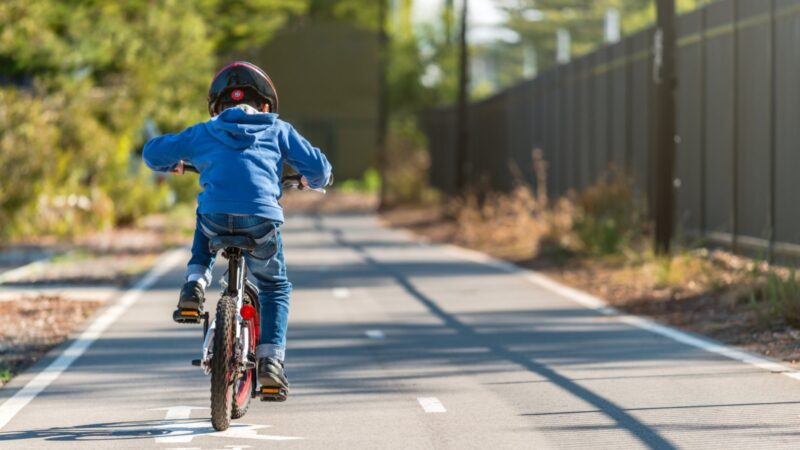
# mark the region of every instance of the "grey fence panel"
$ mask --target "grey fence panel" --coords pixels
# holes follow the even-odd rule
[[[631,97],[630,101],[631,107],[631,141],[632,159],[631,164],[633,180],[639,192],[646,194],[650,191],[651,178],[649,165],[651,161],[650,154],[651,149],[650,134],[650,97],[652,77],[648,34],[642,33],[634,35],[631,43],[633,52],[631,56]]]
[[[541,108],[542,102],[538,96],[533,82],[526,82],[516,86],[510,90],[508,99],[509,107],[509,119],[507,123],[507,133],[509,137],[508,148],[510,158],[508,163],[513,167],[512,175],[530,183],[535,182],[532,172],[530,150],[538,139],[539,123],[534,119],[536,110]]]
[[[580,168],[578,189],[582,189],[588,186],[592,183],[592,175],[594,157],[593,152],[591,134],[593,116],[591,82],[591,55],[586,55],[580,59],[578,66],[579,70],[577,77],[578,88],[579,92],[579,125],[578,132],[579,140],[578,145],[579,159],[578,163]]]
[[[734,98],[733,41],[730,34],[714,34],[709,32],[705,40],[706,68],[706,78],[704,90],[706,105],[706,143],[707,159],[705,179],[706,205],[706,216],[705,220],[707,231],[730,233],[732,229],[733,201],[733,151],[734,145],[733,132]],[[707,26],[709,30],[718,30],[732,23],[733,11],[730,2],[712,3],[707,10]]]
[[[564,120],[561,131],[564,144],[563,149],[563,157],[560,168],[567,188],[574,188],[579,185],[578,170],[577,171],[579,154],[577,148],[579,132],[578,125],[578,109],[577,104],[578,94],[578,90],[573,87],[573,81],[577,71],[577,66],[573,64],[563,67],[563,75],[561,87],[563,97],[562,104],[564,108],[563,116]]]
[[[448,114],[444,111],[440,110],[432,110],[425,113],[423,117],[424,128],[428,137],[428,146],[430,150],[430,164],[429,178],[432,186],[444,192],[449,193],[454,192],[454,185],[453,178],[450,172],[454,167],[455,157],[450,154],[454,151],[455,145],[451,142],[455,131],[448,126],[448,119],[453,118],[454,114]]]
[[[737,142],[737,190],[738,204],[736,208],[738,233],[746,236],[769,239],[770,235],[769,224],[770,172],[771,161],[770,157],[771,135],[770,127],[771,104],[770,85],[771,81],[770,40],[770,29],[768,20],[764,20],[764,15],[768,13],[769,1],[754,2],[750,0],[739,1],[739,13],[737,68]]]
[[[609,74],[612,78],[611,113],[613,117],[612,136],[612,163],[619,170],[625,170],[627,166],[627,138],[630,118],[628,112],[628,80],[627,73],[628,65],[626,61],[629,38],[611,47],[612,60],[609,66]]]
[[[551,195],[563,195],[567,188],[561,169],[564,148],[561,130],[564,126],[563,112],[564,106],[561,100],[562,92],[558,84],[559,72],[551,70],[544,74],[541,79],[543,85],[542,89],[546,90],[546,110],[542,116],[542,120],[546,120],[549,125],[545,127],[546,137],[543,148],[549,165],[548,172],[548,178],[553,188],[549,191]]]
[[[592,166],[591,171],[592,175],[590,182],[596,182],[606,171],[608,160],[608,132],[610,120],[608,112],[608,73],[605,69],[607,52],[595,52],[590,60],[590,73],[589,82],[591,86],[592,100],[590,146],[592,150]]]
[[[778,241],[794,244],[800,244],[800,207],[798,197],[800,190],[800,121],[800,14],[779,16],[775,24],[776,85],[775,106],[775,180],[775,237]],[[790,0],[783,0],[777,3],[783,8],[797,7],[800,1]]]
[[[678,118],[677,122],[679,139],[677,147],[676,164],[676,177],[680,181],[676,197],[676,217],[680,229],[694,235],[699,234],[702,226],[701,220],[703,207],[701,194],[702,190],[702,169],[704,164],[702,123],[703,99],[701,87],[704,75],[702,71],[703,64],[702,41],[700,35],[703,19],[701,11],[681,17],[679,24],[678,77],[679,81],[677,94]]]

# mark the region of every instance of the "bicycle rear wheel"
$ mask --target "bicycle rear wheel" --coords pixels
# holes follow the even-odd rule
[[[226,430],[230,425],[232,410],[234,378],[235,371],[234,364],[234,352],[236,309],[234,300],[227,296],[223,296],[217,304],[215,333],[213,347],[213,355],[211,361],[211,420],[213,428],[219,431]]]

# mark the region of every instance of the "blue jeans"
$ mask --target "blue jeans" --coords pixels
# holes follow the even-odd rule
[[[282,361],[285,357],[286,339],[286,332],[288,324],[289,303],[292,286],[287,277],[282,240],[279,228],[280,224],[258,216],[251,216],[220,214],[198,214],[191,257],[187,269],[187,277],[191,274],[201,274],[210,287],[212,276],[212,270],[216,256],[209,248],[209,237],[229,234],[246,235],[260,243],[257,248],[245,255],[248,271],[260,291],[259,297],[261,320],[261,330],[256,352],[257,358],[272,357]],[[273,230],[275,231],[269,239],[259,242]]]

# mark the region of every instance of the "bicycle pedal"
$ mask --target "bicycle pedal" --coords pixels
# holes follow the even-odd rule
[[[201,311],[193,309],[176,309],[173,313],[173,320],[178,323],[196,324],[200,322],[204,315],[203,315]]]
[[[201,360],[199,359],[195,359],[191,361],[191,363],[193,366],[200,367],[201,365]]]
[[[278,387],[268,387],[262,386],[259,390],[261,401],[268,402],[281,402],[286,401],[288,396],[288,392],[286,389]]]

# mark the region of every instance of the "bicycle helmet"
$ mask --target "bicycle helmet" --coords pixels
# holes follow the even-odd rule
[[[267,102],[270,106],[270,112],[277,113],[279,104],[277,92],[271,79],[264,71],[254,64],[243,61],[236,61],[220,69],[212,80],[208,93],[208,110],[210,115],[214,116],[220,113],[224,106],[252,101],[259,103]]]

